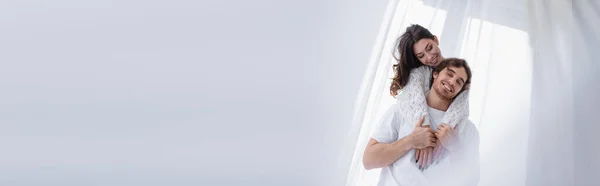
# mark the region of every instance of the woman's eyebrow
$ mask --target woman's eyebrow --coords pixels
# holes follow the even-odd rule
[[[425,47],[424,50],[426,50],[431,44],[428,43]],[[414,54],[417,56],[423,53],[421,52]]]

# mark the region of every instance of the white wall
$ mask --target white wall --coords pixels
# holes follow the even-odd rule
[[[274,0],[246,1],[143,1],[139,0],[87,1],[65,0],[46,1],[38,0],[0,1],[0,186],[45,185],[69,186],[90,185],[124,186],[143,185],[341,185],[345,179],[335,167],[340,145],[347,134],[357,90],[388,1],[297,1],[285,2]]]

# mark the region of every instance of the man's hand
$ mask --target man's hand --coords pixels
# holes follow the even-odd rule
[[[422,126],[424,119],[425,118],[421,117],[416,124],[416,125],[413,130],[413,132],[409,135],[411,142],[413,148],[418,149],[422,149],[426,147],[432,147],[436,145],[436,141],[435,136],[432,129],[427,126],[425,127]]]
[[[413,146],[416,150],[415,158],[421,169],[426,167],[431,163],[433,156],[433,148],[436,144],[437,141],[434,134],[432,129],[428,126],[424,126],[422,125],[424,121],[424,117],[421,117],[418,121],[413,131],[410,135],[413,141]]]
[[[444,123],[443,123],[439,126],[438,126],[435,132],[435,137],[438,139],[442,146],[447,147],[445,148],[450,149],[451,147],[451,145],[455,144],[455,140],[457,139],[457,135],[454,129]]]

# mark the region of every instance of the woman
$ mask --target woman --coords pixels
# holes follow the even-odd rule
[[[442,61],[443,57],[441,52],[438,46],[439,44],[438,38],[425,28],[417,24],[409,26],[404,33],[400,37],[395,51],[401,56],[395,57],[398,63],[394,65],[395,74],[390,89],[390,94],[397,98],[398,103],[404,107],[405,114],[412,123],[416,123],[420,117],[428,115],[428,107],[426,102],[425,95],[430,90],[432,67],[436,66]],[[442,121],[452,127],[462,120],[468,118],[469,111],[468,104],[468,90],[459,93],[446,112]],[[421,168],[423,168],[430,164],[434,158],[441,153],[437,145],[436,148],[429,148],[417,150],[415,156],[416,160]],[[399,96],[398,91],[401,91]]]

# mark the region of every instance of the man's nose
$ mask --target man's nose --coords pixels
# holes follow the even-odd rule
[[[452,80],[451,78],[450,84],[451,86],[455,86],[457,84],[455,82],[458,80],[454,78]]]

